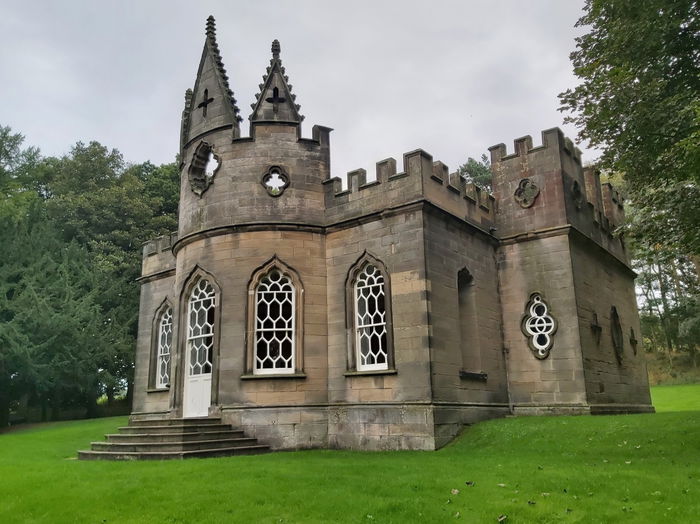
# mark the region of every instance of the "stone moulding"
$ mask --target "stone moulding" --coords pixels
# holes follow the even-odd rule
[[[526,312],[521,322],[521,329],[528,339],[529,346],[536,358],[542,360],[548,358],[553,345],[553,336],[557,329],[557,324],[555,320],[549,313],[549,308],[539,292],[535,292],[530,295],[530,299],[526,306]]]

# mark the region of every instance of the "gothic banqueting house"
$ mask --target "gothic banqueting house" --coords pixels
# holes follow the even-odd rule
[[[210,17],[194,88],[186,92],[181,128],[181,184],[178,232],[144,244],[132,424],[164,419],[217,418],[276,450],[321,447],[368,449],[437,449],[451,440],[466,423],[509,414],[592,414],[652,411],[631,267],[623,238],[612,233],[623,220],[622,198],[591,169],[582,167],[580,152],[557,128],[542,131],[542,145],[534,146],[530,136],[516,139],[512,153],[502,144],[491,147],[493,196],[466,182],[422,149],[404,153],[401,166],[392,157],[376,162],[376,178],[359,169],[348,174],[347,188],[330,175],[330,128],[313,125],[310,138],[302,133],[302,118],[276,42],[251,114],[249,136],[242,136],[242,121],[216,42],[214,19]]]

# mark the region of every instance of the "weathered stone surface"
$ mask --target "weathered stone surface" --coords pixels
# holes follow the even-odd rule
[[[194,279],[206,274],[217,290],[210,413],[278,450],[322,447],[364,449],[436,449],[447,443],[468,423],[507,414],[640,412],[652,410],[643,355],[628,338],[640,333],[633,281],[624,245],[610,230],[623,219],[620,196],[610,187],[602,188],[595,170],[583,171],[578,150],[557,128],[543,132],[543,146],[533,147],[530,136],[516,140],[516,154],[507,155],[505,145],[491,147],[495,197],[468,183],[421,149],[404,154],[401,170],[394,159],[378,161],[374,175],[361,169],[349,173],[347,190],[330,173],[330,129],[314,125],[311,138],[303,138],[297,107],[290,105],[291,90],[275,55],[254,111],[249,137],[240,138],[236,121],[217,128],[196,106],[207,84],[222,78],[208,47],[189,107],[188,139],[183,143],[179,234],[145,244],[135,378],[134,411],[141,417],[182,417],[184,375],[187,368],[187,292]],[[275,262],[297,278],[295,369],[287,376],[253,375],[251,366],[255,325],[252,280],[257,271]],[[368,261],[382,268],[389,369],[361,372],[356,364],[353,271]],[[155,315],[166,300],[173,307],[174,331],[170,389],[153,390]],[[521,328],[526,305],[535,292],[544,300],[557,326],[548,355],[536,359]],[[204,139],[222,162],[207,191],[193,193],[188,176],[194,152]],[[610,312],[615,305],[624,337],[620,361],[612,348]],[[270,192],[261,181],[276,165],[289,183],[281,193]],[[222,106],[220,84],[206,116],[231,120],[232,108]],[[540,190],[525,207],[517,191],[526,177]]]

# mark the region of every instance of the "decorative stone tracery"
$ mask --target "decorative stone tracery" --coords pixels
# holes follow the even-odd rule
[[[523,208],[528,208],[532,206],[540,192],[539,188],[530,178],[524,178],[520,180],[518,187],[515,191],[514,196],[515,201]]]
[[[281,196],[284,191],[290,184],[289,177],[284,169],[280,166],[271,166],[265,173],[261,179],[261,183],[270,196],[277,197]]]
[[[549,313],[549,308],[539,293],[533,293],[529,301],[526,306],[526,312],[521,324],[521,328],[523,332],[528,338],[528,343],[536,358],[541,359],[546,359],[549,355],[553,345],[553,336],[557,328],[557,324],[555,320]]]
[[[212,146],[208,143],[203,141],[196,148],[193,155],[188,173],[191,188],[194,193],[201,197],[211,184],[221,165],[220,159],[214,152]]]

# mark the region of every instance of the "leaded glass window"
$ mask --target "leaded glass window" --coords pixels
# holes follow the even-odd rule
[[[189,358],[188,363],[188,369],[189,375],[195,375],[208,374],[212,372],[213,336],[214,332],[215,304],[216,298],[214,288],[208,280],[202,279],[197,284],[191,293],[188,308],[188,333],[187,337]]]
[[[255,304],[256,311],[255,330],[254,374],[264,374],[293,373],[295,368],[295,289],[290,278],[282,273],[277,269],[273,269],[260,280],[256,289]]]
[[[168,306],[161,315],[158,325],[157,379],[156,384],[156,388],[164,388],[168,386],[170,381],[170,366],[172,342],[173,322],[172,309]]]
[[[356,278],[354,286],[355,312],[355,338],[357,370],[361,371],[370,370],[384,370],[388,368],[387,326],[385,296],[385,284],[383,275],[375,265],[367,263]]]

